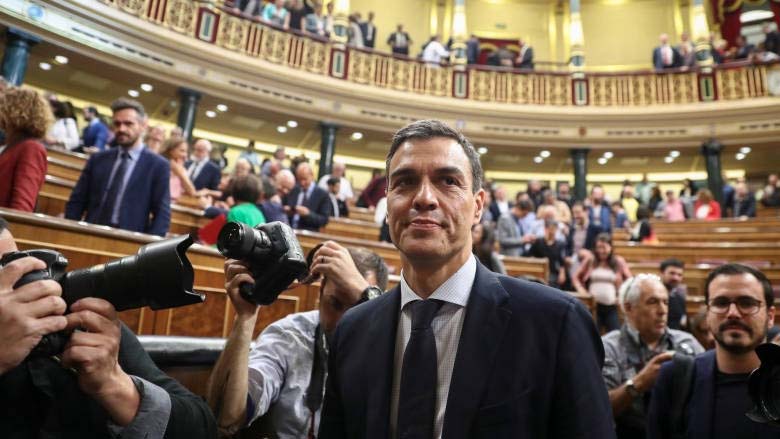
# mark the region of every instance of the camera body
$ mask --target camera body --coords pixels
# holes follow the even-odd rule
[[[240,260],[247,264],[255,283],[242,283],[239,287],[240,294],[247,301],[260,305],[269,305],[295,280],[307,273],[307,263],[300,244],[289,226],[279,221],[260,225],[254,228],[242,223],[228,222],[220,231],[217,242],[218,249],[225,257]]]
[[[148,306],[156,310],[201,303],[205,300],[205,295],[193,291],[194,271],[185,253],[193,242],[191,236],[182,236],[147,244],[140,248],[137,254],[84,269],[67,272],[68,259],[55,250],[39,249],[6,253],[0,259],[0,268],[15,260],[30,256],[46,262],[46,269],[29,271],[16,282],[14,289],[35,281],[52,279],[61,285],[63,299],[68,307],[80,299],[87,297],[97,297],[108,301],[119,311]],[[70,335],[60,332],[46,335],[32,353],[46,356],[61,353]]]

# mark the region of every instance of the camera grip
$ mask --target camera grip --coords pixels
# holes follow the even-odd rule
[[[239,292],[242,298],[248,302],[255,303],[255,299],[253,299],[253,295],[255,284],[248,282],[242,282],[239,286]]]

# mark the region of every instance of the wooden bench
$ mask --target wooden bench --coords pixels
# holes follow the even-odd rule
[[[717,265],[709,264],[686,264],[684,270],[684,282],[687,286],[689,296],[703,296],[706,278],[710,271],[717,267]],[[641,273],[651,273],[655,274],[659,273],[659,263],[645,262],[630,262],[629,267],[634,275]],[[772,284],[776,286],[780,285],[780,266],[771,266],[769,267],[758,267],[769,279]]]
[[[613,246],[615,253],[623,257],[630,262],[660,261],[669,258],[677,258],[686,263],[711,263],[715,261],[748,261],[756,263],[765,262],[772,264],[780,264],[780,243],[774,242],[741,242],[737,243],[723,242],[669,242],[656,245],[643,244],[632,242],[615,242]]]
[[[328,224],[320,230],[322,233],[349,238],[354,238],[375,241],[379,241],[379,227],[375,223],[347,218],[330,218]]]
[[[356,207],[349,207],[349,218],[351,219],[369,222],[374,223],[374,212],[366,208]]]
[[[57,159],[62,162],[65,162],[78,167],[79,169],[83,169],[89,157],[88,155],[64,150],[55,148],[47,148],[47,156],[51,158]]]
[[[47,174],[73,182],[77,182],[81,174],[83,167],[55,157],[49,156],[47,158]]]
[[[751,226],[738,228],[722,227],[705,232],[686,230],[688,229],[671,229],[659,231],[655,233],[658,240],[663,243],[670,242],[757,242],[780,242],[780,228],[770,226],[765,228]],[[629,233],[624,230],[617,230],[613,232],[613,241],[628,241],[630,237]]]

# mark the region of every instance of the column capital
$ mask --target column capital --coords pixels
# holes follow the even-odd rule
[[[718,140],[714,139],[710,139],[706,141],[701,145],[701,153],[706,156],[711,155],[719,155],[722,151],[724,147]]]
[[[578,156],[583,155],[588,156],[586,155],[590,152],[590,148],[575,148],[570,150],[571,155],[574,156]]]
[[[199,91],[192,89],[184,87],[179,87],[177,91],[178,91],[179,95],[186,98],[193,99],[197,101],[202,97],[202,95]]]
[[[340,125],[337,124],[332,122],[322,121],[318,123],[322,130],[326,130],[324,129],[330,130],[336,130],[340,129]]]
[[[42,42],[41,38],[17,28],[7,28],[6,34],[9,41],[16,40],[21,40],[25,42],[30,45],[32,45]]]

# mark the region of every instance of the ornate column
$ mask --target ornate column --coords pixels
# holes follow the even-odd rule
[[[2,67],[1,74],[11,84],[18,86],[23,83],[27,67],[30,50],[35,45],[41,41],[39,38],[15,28],[8,28],[6,32],[6,46],[2,61]]]
[[[453,42],[450,55],[451,63],[458,68],[463,68],[468,62],[466,48],[466,41],[468,37],[466,22],[465,0],[454,0],[454,7],[452,27],[452,34]]]
[[[584,36],[580,12],[580,0],[569,0],[570,12],[569,37],[570,51],[570,56],[569,63],[571,68],[578,71],[582,70],[585,64],[585,59]]]
[[[336,137],[339,126],[329,122],[320,122],[321,134],[320,158],[319,165],[318,180],[325,175],[331,174],[336,143]]]
[[[350,25],[348,20],[349,10],[349,0],[333,0],[335,3],[333,13],[333,25],[334,33],[329,39],[334,43],[342,45],[346,45],[348,38],[348,30]]]
[[[192,141],[192,132],[194,128],[198,104],[201,97],[201,94],[197,91],[188,88],[180,87],[178,91],[180,98],[177,124],[182,130],[183,137],[191,143]]]
[[[713,60],[709,38],[710,34],[704,4],[704,0],[693,0],[693,4],[691,8],[691,36],[695,46],[696,59],[698,66],[712,66]]]
[[[574,193],[575,199],[581,201],[587,198],[587,156],[590,150],[586,148],[571,149],[572,162],[574,174]]]
[[[710,139],[702,144],[701,151],[705,158],[705,162],[707,173],[707,177],[708,189],[712,192],[714,199],[723,205],[722,187],[723,188],[722,174],[720,154],[724,146],[715,139]]]

